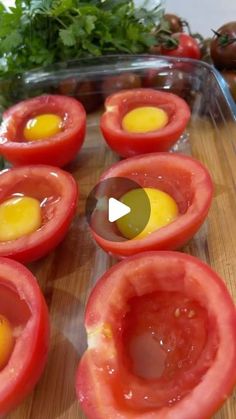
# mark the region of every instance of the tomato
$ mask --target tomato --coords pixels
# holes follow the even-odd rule
[[[167,419],[177,418],[186,419],[206,419],[211,417],[231,392],[236,381],[236,313],[234,304],[222,280],[210,267],[194,257],[179,252],[146,252],[124,260],[111,268],[96,284],[88,300],[85,317],[85,325],[88,337],[88,347],[81,360],[77,371],[76,386],[77,395],[88,419],[118,418]]]
[[[24,166],[3,171],[0,174],[0,204],[13,196],[25,196],[34,198],[40,202],[42,217],[42,226],[35,231],[29,234],[14,240],[0,242],[0,256],[10,257],[22,262],[28,262],[39,258],[45,255],[55,247],[64,237],[68,229],[76,210],[78,192],[77,185],[72,175],[58,168],[49,166],[40,165]]]
[[[236,71],[224,71],[223,70],[222,75],[228,85],[233,98],[236,102]]]
[[[173,48],[168,48],[162,45],[161,52],[163,55],[179,57],[186,57],[196,59],[200,59],[201,54],[199,45],[197,41],[191,36],[185,33],[176,33],[172,35],[172,38],[178,41],[178,46]]]
[[[0,417],[6,414],[20,403],[33,388],[39,379],[43,371],[47,357],[49,346],[49,322],[47,306],[36,280],[29,270],[17,262],[9,259],[0,257],[0,269],[1,273],[0,288],[0,313],[7,318],[13,331],[14,341],[14,346],[7,364],[0,371]]]
[[[142,83],[141,84],[141,80],[140,76],[134,73],[130,72],[125,72],[127,73],[123,73],[113,76],[108,76],[102,81],[101,86],[101,90],[105,98],[110,95],[121,90],[130,89],[140,88]]]
[[[102,96],[98,90],[97,83],[89,79],[85,80],[78,80],[75,78],[69,78],[63,80],[60,82],[58,90],[60,94],[72,96],[81,102],[85,109],[87,113],[92,112],[97,109],[100,105],[102,101]]]
[[[215,66],[219,69],[236,69],[236,21],[230,22],[221,27],[216,31],[214,36],[211,41],[210,48],[210,52],[212,60]]]
[[[84,140],[85,133],[86,115],[84,108],[77,100],[69,97],[57,95],[45,95],[23,101],[9,108],[3,115],[3,122],[0,128],[0,153],[9,161],[14,165],[35,164],[49,164],[57,166],[63,166],[72,160],[81,147]],[[49,113],[57,115],[63,120],[63,127],[61,131],[51,137],[36,141],[26,141],[23,132],[26,124],[30,119],[40,115]]]
[[[192,87],[191,81],[184,70],[183,72],[176,64],[176,69],[163,68],[155,69],[155,68],[147,70],[143,78],[143,86],[152,88],[161,89],[165,89],[165,91],[178,95],[183,98],[189,97],[191,90],[191,85]]]
[[[124,91],[119,92],[107,98],[105,102],[106,112],[101,116],[100,127],[104,137],[110,147],[121,156],[126,157],[133,156],[139,154],[157,151],[166,151],[176,142],[185,129],[190,117],[190,110],[186,102],[181,98],[173,94],[144,88]],[[143,133],[131,133],[124,130],[121,125],[122,120],[125,114],[133,109],[143,106],[150,106],[159,107],[167,113],[169,121],[165,127],[155,131]]]
[[[108,221],[105,213],[103,219],[96,220],[94,216],[94,224],[91,224],[93,237],[104,250],[120,257],[124,257],[147,250],[173,250],[181,247],[196,233],[206,217],[212,200],[213,188],[212,182],[209,174],[205,167],[198,161],[190,157],[179,154],[169,153],[155,153],[147,155],[143,155],[127,159],[117,163],[110,167],[102,176],[100,182],[110,178],[127,178],[134,181],[142,187],[149,188],[155,188],[167,193],[176,201],[179,211],[179,216],[171,223],[155,231],[147,237],[140,239],[120,241],[118,232],[114,230],[113,224]],[[106,234],[107,239],[97,234],[98,229],[95,222],[103,224],[103,230]],[[109,190],[105,195],[110,196]],[[114,237],[118,237],[117,241],[114,241]],[[109,241],[108,237],[113,237]]]
[[[178,33],[183,31],[183,22],[180,18],[180,17],[174,14],[170,14],[168,13],[163,15],[163,20],[167,22],[169,26],[169,30],[173,33]]]

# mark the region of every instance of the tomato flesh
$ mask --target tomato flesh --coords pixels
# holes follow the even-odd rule
[[[174,417],[184,419],[205,419],[210,417],[224,401],[236,382],[236,372],[234,367],[236,360],[236,311],[232,300],[222,280],[206,265],[196,258],[177,252],[146,252],[124,260],[109,270],[97,283],[90,296],[86,309],[85,324],[88,335],[88,348],[83,356],[78,369],[76,387],[78,396],[87,417],[93,419],[111,418],[132,419],[139,417],[143,419],[170,419]]]
[[[100,127],[106,141],[111,148],[121,156],[126,157],[157,151],[166,151],[177,141],[185,129],[190,117],[190,110],[186,102],[181,98],[173,94],[146,88],[141,89],[125,90],[114,94],[108,97],[105,102],[105,112],[102,116],[100,122]],[[123,118],[130,112],[134,112],[138,108],[147,108],[159,108],[165,116],[165,122],[161,128],[147,132],[129,132],[122,127]]]
[[[59,95],[45,95],[23,101],[13,106],[3,113],[3,122],[0,128],[0,153],[10,162],[14,165],[39,164],[49,164],[60,167],[70,162],[76,155],[83,143],[85,134],[86,116],[85,110],[80,102],[73,98]],[[41,121],[38,131],[38,124],[27,131],[26,127],[30,119],[35,121],[39,118],[46,117],[50,116],[57,120],[55,131],[55,121],[49,130],[49,124]],[[60,125],[58,121],[63,121],[62,128]],[[29,137],[25,138],[26,133]],[[47,138],[48,134],[52,134]]]

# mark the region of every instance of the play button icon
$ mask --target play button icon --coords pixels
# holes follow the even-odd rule
[[[114,222],[118,220],[131,212],[131,208],[118,200],[114,198],[109,198],[108,205],[108,219],[110,222]]]
[[[119,242],[133,239],[141,233],[145,228],[149,220],[151,209],[149,199],[145,191],[138,182],[128,178],[122,177],[116,177],[103,180],[96,185],[90,193],[86,202],[86,217],[92,232],[106,240]],[[132,199],[132,195],[128,202],[122,202],[125,196],[134,190],[138,190],[138,194],[134,194],[134,197],[138,195],[138,199]],[[127,234],[123,234],[126,230]]]

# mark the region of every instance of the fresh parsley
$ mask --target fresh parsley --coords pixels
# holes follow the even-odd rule
[[[151,33],[162,16],[162,10],[159,5],[148,11],[144,8],[136,8],[133,1],[121,0],[91,0],[86,2],[78,0],[16,0],[15,6],[7,10],[0,2],[0,76],[17,74],[38,67],[68,60],[77,59],[82,57],[121,53],[130,53],[137,54],[146,52],[156,41],[155,36]]]

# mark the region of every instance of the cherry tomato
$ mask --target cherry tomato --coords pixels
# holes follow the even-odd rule
[[[184,57],[196,59],[200,59],[201,55],[200,48],[198,42],[191,36],[185,33],[176,33],[172,35],[172,38],[178,41],[178,46],[174,48],[169,49],[163,46],[162,45],[161,52],[163,55],[179,57]]]
[[[94,216],[94,223],[91,227],[93,236],[97,243],[106,251],[120,257],[124,257],[147,250],[174,250],[181,247],[197,232],[207,215],[212,200],[213,188],[212,182],[209,174],[205,167],[198,161],[190,157],[184,155],[171,153],[155,153],[151,154],[138,156],[124,160],[113,165],[103,174],[100,180],[101,181],[111,178],[127,178],[136,182],[140,187],[151,188],[155,188],[167,193],[175,200],[178,206],[179,216],[171,223],[155,231],[144,238],[140,239],[120,241],[121,240],[114,241],[115,234],[120,238],[119,232],[114,231],[113,224],[107,220],[107,216],[105,213],[103,219],[96,220]],[[102,237],[95,232],[99,230],[96,225],[96,221],[102,225],[107,238]],[[111,196],[108,191],[106,196]],[[111,240],[107,239],[112,236]]]
[[[210,418],[231,392],[236,381],[236,313],[234,304],[221,278],[205,264],[192,256],[176,252],[146,252],[127,259],[115,265],[98,281],[89,298],[86,309],[85,322],[88,338],[88,348],[81,359],[77,374],[76,383],[77,396],[88,419],[115,418],[125,419],[142,418],[170,419],[174,418],[189,419]]]
[[[37,259],[45,255],[55,247],[64,237],[68,229],[76,210],[78,192],[77,185],[73,177],[68,173],[58,168],[49,166],[40,165],[24,166],[3,171],[0,174],[0,204],[8,199],[15,196],[23,196],[35,198],[40,203],[42,218],[42,225],[36,231],[13,240],[0,242],[0,256],[10,257],[24,263]]]
[[[225,24],[219,28],[212,39],[210,46],[210,52],[212,60],[215,66],[219,69],[236,69],[236,21]]]
[[[84,108],[78,101],[70,97],[55,95],[45,95],[23,101],[9,108],[3,115],[3,122],[0,128],[0,153],[9,161],[14,165],[35,164],[51,164],[57,166],[63,166],[69,162],[74,158],[81,147],[84,140],[85,133],[86,115]],[[58,115],[62,121],[62,127],[61,131],[54,135],[44,139],[35,141],[26,141],[24,134],[24,128],[31,119],[43,114],[51,114]]]
[[[49,322],[47,306],[36,280],[29,270],[17,262],[9,259],[0,257],[0,269],[1,273],[0,288],[0,314],[5,317],[9,323],[13,334],[14,341],[13,346],[8,362],[0,371],[0,417],[6,414],[20,403],[33,388],[39,379],[43,371],[47,357],[49,346]]]
[[[108,97],[105,102],[106,111],[101,118],[100,127],[104,137],[110,147],[121,156],[126,157],[144,153],[148,153],[156,151],[166,151],[174,144],[181,135],[185,129],[190,116],[190,110],[186,102],[181,98],[173,94],[144,88],[142,89],[124,90]],[[121,125],[124,115],[133,109],[145,106],[159,107],[167,113],[169,120],[166,126],[155,131],[143,133],[133,133],[125,131]]]
[[[103,95],[105,98],[110,95],[121,90],[127,89],[131,89],[140,88],[142,83],[141,84],[141,79],[137,74],[129,72],[125,73],[122,73],[118,75],[106,77],[101,84],[101,88]]]
[[[178,33],[183,31],[183,22],[180,18],[180,17],[174,14],[172,14],[166,13],[168,14],[164,14],[163,19],[167,22],[169,26],[169,30],[173,33]]]
[[[236,71],[231,71],[227,70],[229,71],[224,71],[223,70],[222,75],[227,83],[229,87],[231,93],[235,101],[236,101]]]

